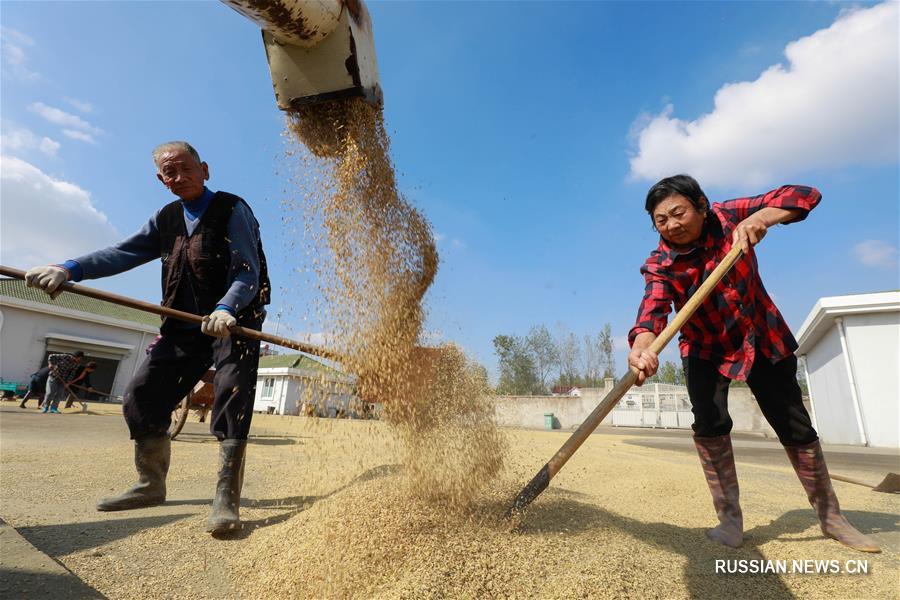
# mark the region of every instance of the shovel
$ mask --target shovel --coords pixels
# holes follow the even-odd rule
[[[856,479],[834,474],[830,475],[831,479],[863,486],[871,489],[872,491],[886,493],[896,493],[900,492],[900,474],[889,472],[879,484],[874,486],[870,484]]]
[[[522,511],[541,493],[548,487],[550,481],[558,472],[627,392],[637,382],[638,370],[632,366],[627,375],[620,380],[557,452],[519,493],[507,513],[507,518]],[[668,343],[689,319],[739,258],[741,254],[740,246],[734,245],[722,261],[708,277],[651,345],[648,349],[658,355]]]

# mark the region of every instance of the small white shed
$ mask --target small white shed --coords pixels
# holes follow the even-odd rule
[[[796,355],[804,357],[814,423],[822,441],[828,443],[900,448],[900,291],[885,292],[820,298],[798,331],[799,348]]]
[[[311,405],[318,416],[335,416],[339,410],[346,414],[351,412],[355,398],[352,394],[354,378],[311,357],[303,354],[278,355],[261,356],[258,369],[254,411],[283,415],[300,415],[302,404]]]

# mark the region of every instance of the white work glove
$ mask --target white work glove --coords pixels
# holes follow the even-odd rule
[[[201,331],[205,334],[216,337],[227,337],[230,333],[230,328],[236,325],[236,317],[226,310],[219,309],[214,311],[210,315],[204,316],[201,326]]]
[[[35,267],[26,272],[25,281],[27,286],[40,288],[54,299],[63,291],[60,287],[64,282],[68,281],[69,273],[67,270],[57,266],[50,265],[46,266]]]

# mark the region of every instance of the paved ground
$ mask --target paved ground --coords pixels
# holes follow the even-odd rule
[[[75,407],[60,414],[44,414],[34,408],[20,409],[16,402],[0,402],[0,524],[2,555],[0,559],[0,599],[29,599],[136,598],[163,597],[152,591],[107,596],[79,578],[88,566],[71,559],[74,553],[98,561],[114,556],[103,549],[143,531],[192,519],[193,533],[201,533],[213,492],[217,445],[205,425],[190,419],[173,446],[173,466],[170,472],[170,501],[164,506],[134,512],[98,513],[93,507],[99,497],[116,494],[134,482],[132,447],[119,406],[93,402],[87,415]],[[252,444],[265,449],[298,444],[299,437],[266,428],[266,417],[257,417]],[[187,574],[189,582],[213,591],[219,583],[213,573],[211,582],[203,575]],[[179,475],[190,462],[206,463],[197,476]],[[167,576],[168,567],[162,564],[158,573],[149,573],[151,580]],[[230,592],[230,585],[223,590],[222,598]],[[127,554],[115,560],[127,562]]]
[[[889,472],[900,473],[900,451],[894,449],[876,448],[866,448],[838,445],[824,445],[830,472],[869,482],[876,486]],[[696,454],[690,431],[684,430],[644,429],[604,427],[600,432],[604,435],[617,435],[632,438],[638,430],[639,439],[629,439],[627,443],[649,448],[656,448],[691,454]],[[762,465],[776,464],[781,461],[787,461],[783,448],[778,441],[751,434],[736,434],[732,436],[737,461]]]
[[[0,516],[9,526],[0,524],[0,598],[194,598],[263,597],[237,592],[241,587],[240,563],[229,562],[236,553],[257,552],[310,516],[365,474],[397,461],[397,449],[377,435],[379,424],[256,415],[248,456],[255,468],[245,485],[243,515],[248,528],[231,542],[212,541],[202,530],[214,484],[216,445],[203,424],[189,422],[173,449],[169,501],[163,506],[127,513],[97,513],[92,507],[99,497],[120,491],[132,479],[131,446],[118,406],[92,404],[90,414],[45,415],[6,401],[0,404]],[[702,530],[713,519],[707,493],[701,485],[689,431],[604,428],[585,445],[553,483],[542,506],[531,514],[532,529],[517,539],[522,554],[565,537],[581,561],[591,561],[591,548],[609,547],[609,536],[619,531],[622,554],[649,552],[639,576],[648,577],[659,564],[667,578],[675,577],[672,597],[714,597],[720,581],[710,576],[708,564],[720,551],[703,544]],[[818,535],[808,507],[778,443],[758,437],[737,435],[735,443],[750,540],[746,556],[857,557]],[[741,581],[751,597],[896,597],[900,535],[898,496],[879,494],[848,484],[835,484],[849,518],[880,541],[886,552],[871,559],[877,575],[857,580],[807,577]],[[900,471],[896,451],[836,447],[825,449],[833,472],[875,482],[888,471]],[[512,480],[523,481],[566,440],[568,432],[510,431]],[[555,505],[595,525],[575,527],[552,510]],[[563,561],[556,566],[561,582],[573,568]],[[403,595],[386,587],[381,596]],[[566,526],[559,532],[547,526],[558,522]],[[617,562],[624,573],[632,566]]]

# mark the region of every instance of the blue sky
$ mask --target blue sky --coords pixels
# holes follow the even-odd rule
[[[563,325],[578,334],[598,331],[608,321],[621,339],[631,327],[644,286],[638,268],[658,240],[643,209],[644,193],[657,178],[683,170],[695,174],[713,201],[760,193],[784,183],[812,184],[824,193],[823,205],[802,225],[774,229],[758,249],[764,281],[795,332],[819,297],[900,288],[897,258],[900,200],[898,157],[897,5],[819,2],[615,3],[370,2],[387,117],[403,193],[430,218],[439,240],[441,268],[429,297],[429,332],[457,342],[494,370],[492,338],[499,333],[525,334],[533,324]],[[2,2],[2,262],[19,268],[59,261],[102,246],[137,229],[169,196],[155,178],[149,150],[162,141],[187,138],[210,164],[211,186],[247,197],[260,220],[276,294],[268,330],[283,312],[279,333],[299,336],[316,328],[302,319],[310,293],[294,270],[306,259],[290,247],[296,235],[283,226],[281,201],[289,195],[281,113],[276,108],[258,28],[219,2]],[[158,302],[157,264],[90,285]],[[618,355],[619,372],[624,370],[624,348]]]

